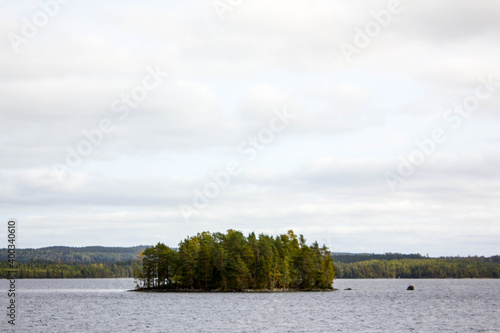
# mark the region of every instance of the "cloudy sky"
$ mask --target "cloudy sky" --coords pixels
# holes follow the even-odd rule
[[[492,255],[500,253],[500,68],[499,1],[366,1],[300,0],[86,1],[52,0],[30,1],[0,0],[0,217],[5,223],[11,218],[18,219],[18,247],[109,245],[124,246],[162,242],[174,247],[182,238],[203,231],[224,231],[230,228],[248,232],[279,234],[292,229],[339,252],[416,252],[432,255]],[[6,228],[1,233],[6,245]]]

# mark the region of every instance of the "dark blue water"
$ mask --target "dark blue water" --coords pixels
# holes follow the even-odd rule
[[[406,280],[402,279],[360,280],[335,280],[335,286],[340,291],[317,293],[310,292],[300,293],[137,293],[125,291],[134,287],[133,279],[103,279],[69,280],[18,280],[16,332],[277,332],[500,332],[500,280]],[[0,303],[5,310],[8,301],[6,289],[7,281],[2,280]],[[7,316],[3,315],[0,325],[2,331],[8,332]],[[415,285],[416,291],[405,291],[409,284]],[[353,288],[348,292],[345,288]]]

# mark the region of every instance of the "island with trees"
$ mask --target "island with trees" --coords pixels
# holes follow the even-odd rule
[[[16,278],[22,279],[97,278],[134,278],[134,270],[138,278],[137,270],[141,263],[141,255],[137,261],[138,254],[151,246],[142,245],[131,247],[111,247],[95,246],[79,247],[57,246],[46,247],[37,249],[25,248],[16,249]],[[447,257],[434,258],[417,254],[387,253],[383,254],[357,253],[337,253],[331,254],[337,279],[380,278],[500,278],[500,256],[483,257],[485,256]],[[7,278],[12,270],[8,261],[9,257],[8,249],[0,249],[0,278]],[[287,260],[289,267],[295,268],[289,264],[298,264],[297,257],[290,262],[290,255]],[[177,249],[173,249],[176,253],[179,254]]]
[[[139,254],[134,273],[137,283],[137,290],[143,291],[292,291],[333,290],[333,281],[336,273],[331,254],[326,246],[320,247],[316,241],[310,247],[302,235],[297,237],[293,231],[275,237],[263,234],[257,236],[252,232],[246,238],[241,231],[229,230],[225,233],[215,233],[203,232],[181,241],[177,249],[171,248],[161,243],[146,249]]]

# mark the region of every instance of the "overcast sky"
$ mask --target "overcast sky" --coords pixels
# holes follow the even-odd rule
[[[500,68],[500,1],[360,1],[306,0],[84,1],[54,0],[28,1],[0,0],[0,218],[6,223],[11,217],[18,220],[18,247],[106,245],[125,246],[162,242],[175,247],[182,238],[203,231],[223,231],[230,229],[276,235],[292,229],[310,242],[317,240],[337,252],[397,252],[442,255],[492,255],[500,253]],[[6,247],[6,226],[0,234]]]

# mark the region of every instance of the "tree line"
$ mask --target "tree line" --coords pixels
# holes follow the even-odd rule
[[[452,260],[457,260],[474,261],[481,262],[500,263],[500,256],[493,256],[489,257],[479,256],[474,256],[462,257],[458,256],[452,257],[448,257],[430,258],[428,255],[424,256],[418,253],[414,254],[390,253],[379,254],[371,253],[340,253],[332,253],[332,257],[333,257],[336,263],[351,263],[363,261],[376,260],[384,260],[407,259],[436,259],[441,260],[445,259]]]
[[[372,254],[332,253],[338,278],[483,278],[500,278],[500,256],[484,257],[452,257],[430,258],[417,254],[402,254],[398,253]],[[17,278],[122,278],[133,277],[137,255],[148,246],[140,246],[123,248],[94,246],[81,248],[56,246],[38,249],[17,249],[16,253],[17,269]],[[7,249],[0,249],[0,278],[6,278],[8,274]],[[173,249],[176,253],[179,249]]]
[[[93,263],[72,263],[50,262],[46,262],[16,263],[16,278],[33,278],[37,279],[54,278],[133,278],[134,261],[130,260],[123,262]],[[0,278],[7,278],[12,271],[7,262],[0,262]]]
[[[139,252],[145,249],[148,246],[122,247],[106,247],[98,246],[78,247],[55,246],[36,249],[16,249],[16,261],[19,263],[31,263],[35,262],[39,263],[43,262],[48,263],[56,262],[78,264],[76,263],[101,263],[122,262],[134,260]],[[8,255],[7,249],[0,249],[0,262],[7,261]]]
[[[333,257],[336,263],[351,263],[370,260],[384,260],[407,259],[421,259],[426,258],[420,254],[412,254],[392,253],[378,254],[372,253],[374,254],[364,253],[332,253],[332,257]]]
[[[28,248],[24,249],[16,249],[16,278],[120,278],[133,277],[134,264],[138,253],[148,246],[122,247],[106,247],[98,246],[78,247],[54,246],[37,249]],[[8,257],[8,253],[7,249],[0,249],[0,278],[7,278],[11,270],[7,261]]]
[[[257,237],[254,232],[245,237],[240,231],[228,230],[225,234],[204,232],[187,238],[180,242],[177,250],[160,243],[140,253],[134,272],[138,288],[143,289],[157,288],[183,290],[235,290],[258,289],[272,290],[277,289],[332,289],[335,270],[330,252],[326,246],[320,247],[316,241],[310,246],[306,245],[306,241],[301,234],[298,238],[292,231],[276,237],[261,234]]]
[[[462,258],[437,258],[415,259],[375,260],[371,260],[349,263],[336,262],[337,274],[337,278],[500,278],[500,265],[497,256],[489,258],[480,257]]]

